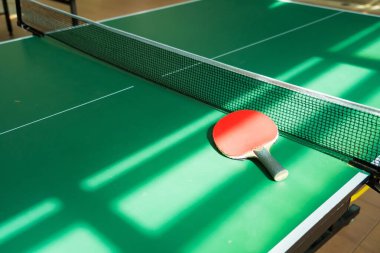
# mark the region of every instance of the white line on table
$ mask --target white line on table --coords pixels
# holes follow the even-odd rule
[[[130,87],[125,88],[112,93],[106,95],[89,101],[64,110],[50,115],[33,121],[19,126],[5,131],[0,133],[0,135],[3,135],[25,127],[42,121],[59,115],[78,108],[95,102],[109,97],[130,89],[134,88],[134,86],[130,86]]]

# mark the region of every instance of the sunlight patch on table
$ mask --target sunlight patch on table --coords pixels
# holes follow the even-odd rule
[[[347,64],[342,63],[338,63],[321,73],[305,84],[305,87],[314,90],[327,93],[330,95],[339,97],[343,93],[347,92],[349,86],[351,90],[356,85],[360,83],[374,75],[374,71],[369,69]]]
[[[112,207],[116,213],[120,215],[128,223],[132,223],[145,233],[153,236],[160,234],[169,228],[177,221],[181,219],[192,207],[225,182],[235,176],[244,171],[245,167],[244,163],[235,161],[224,157],[211,148],[211,146],[207,146],[176,164],[165,170],[166,172],[153,179],[140,187],[133,192],[120,197],[112,203]]]
[[[363,58],[376,61],[380,61],[380,29],[378,33],[379,35],[379,36],[368,43],[363,47],[355,53],[355,55],[360,57]],[[378,70],[380,71],[380,67]]]
[[[52,199],[47,199],[39,203],[4,221],[0,225],[0,245],[15,236],[16,236],[29,229],[60,211],[62,207],[62,203],[57,199],[51,198]]]
[[[81,188],[87,191],[94,191],[110,183],[130,171],[138,165],[147,161],[148,160],[158,156],[173,146],[194,134],[201,131],[223,115],[221,112],[215,111],[204,116],[180,129],[142,149],[105,168],[93,175],[85,179],[81,183]]]
[[[297,65],[283,73],[275,77],[277,79],[287,82],[291,79],[298,76],[298,75],[302,74],[310,69],[315,66],[319,64],[323,61],[323,59],[319,57],[311,57],[311,58]]]
[[[79,223],[71,226],[58,233],[47,240],[38,246],[30,250],[29,252],[49,253],[50,252],[59,253],[92,252],[103,253],[114,252],[118,252],[114,245],[112,245],[101,235],[97,231],[86,224]]]
[[[351,36],[337,44],[329,50],[332,52],[337,52],[346,49],[351,46],[352,46],[357,43],[360,43],[361,40],[365,40],[366,38],[372,34],[375,35],[375,38],[378,37],[380,26],[380,22],[377,23],[363,30],[359,31],[355,33]]]

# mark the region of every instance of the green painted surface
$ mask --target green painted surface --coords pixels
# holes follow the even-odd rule
[[[225,53],[277,34],[319,19],[334,13],[333,11],[306,7],[298,5],[289,5],[276,9],[270,9],[270,5],[275,1],[270,0],[254,1],[246,0],[232,1],[206,0],[184,5],[175,8],[171,8],[156,12],[152,12],[142,15],[132,16],[127,18],[106,22],[107,25],[136,34],[198,54],[211,58]]]
[[[278,1],[269,0],[257,1],[244,0],[240,1],[206,1],[208,0],[182,6],[178,8],[155,12],[107,22],[107,24],[193,53],[212,58],[219,61],[293,84],[301,86],[359,103],[378,108],[380,107],[380,86],[378,85],[380,77],[380,52],[379,48],[380,20],[376,17],[345,13],[324,9],[294,4],[282,4],[273,8]]]
[[[0,252],[38,251],[71,251],[74,245],[103,252],[115,251],[130,252],[252,252],[267,251],[355,175],[358,171],[330,157],[283,138],[272,149],[272,153],[291,173],[286,181],[275,183],[252,161],[236,161],[225,158],[213,149],[209,137],[211,128],[222,114],[205,105],[167,90],[90,58],[47,39],[34,38],[0,45],[0,54],[9,60],[0,62],[1,83],[0,88],[0,133],[110,94],[131,86],[135,86],[130,89],[43,120],[0,136],[0,162],[2,175],[0,179]],[[331,13],[325,10],[313,10],[303,7],[309,20]],[[208,2],[180,6],[196,12],[199,5],[206,9]],[[373,44],[357,54],[364,55],[378,46]],[[150,14],[146,17],[157,16],[174,8]],[[221,4],[211,10],[219,13],[221,6],[234,4]],[[221,47],[210,53],[222,53]],[[317,58],[308,65],[319,63]],[[122,22],[129,29],[127,19]],[[207,53],[207,48],[196,49]],[[264,15],[264,11],[252,17]],[[230,46],[236,46],[232,40]]]

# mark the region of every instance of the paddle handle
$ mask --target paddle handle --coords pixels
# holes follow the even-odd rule
[[[254,152],[259,160],[265,167],[267,170],[271,175],[275,181],[281,181],[287,178],[288,174],[288,171],[281,166],[270,153],[266,148],[262,148],[261,150],[255,151]]]

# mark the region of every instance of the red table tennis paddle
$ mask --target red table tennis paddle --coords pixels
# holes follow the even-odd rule
[[[213,130],[213,139],[218,149],[225,155],[233,159],[245,159],[255,157],[264,165],[275,181],[281,181],[288,177],[288,171],[281,166],[270,154],[269,149],[273,143],[278,139],[278,129],[275,123],[266,115],[254,110],[239,110],[227,115],[218,121]]]

